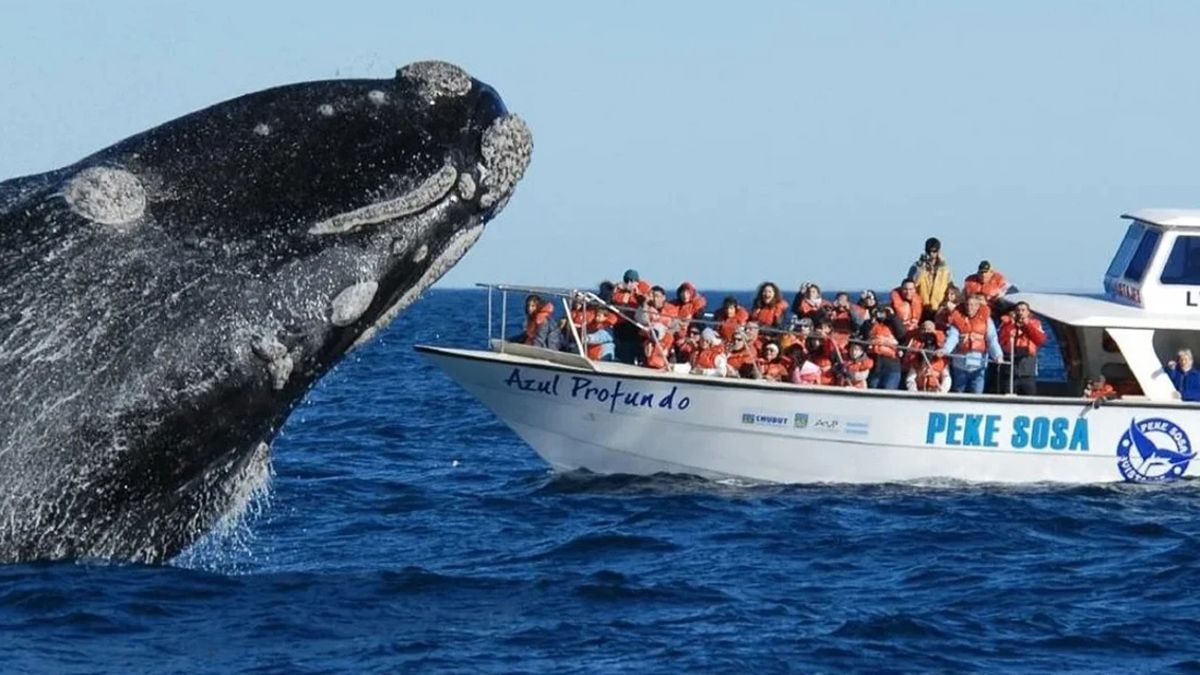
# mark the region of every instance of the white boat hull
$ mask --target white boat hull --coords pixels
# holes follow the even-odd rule
[[[1192,474],[1190,433],[1200,432],[1200,405],[1116,402],[1093,408],[1085,399],[1029,398],[852,390],[738,381],[659,373],[616,364],[576,367],[523,356],[484,351],[418,347],[449,375],[488,407],[555,469],[632,474],[685,473],[708,477],[784,483],[874,483],[944,478],[968,481],[1016,483],[1049,482],[1084,483],[1173,480]]]

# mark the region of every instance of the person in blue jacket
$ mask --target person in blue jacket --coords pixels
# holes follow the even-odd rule
[[[1165,370],[1183,400],[1193,402],[1200,402],[1200,370],[1195,369],[1193,355],[1191,349],[1181,349],[1177,354],[1177,360],[1167,362]]]

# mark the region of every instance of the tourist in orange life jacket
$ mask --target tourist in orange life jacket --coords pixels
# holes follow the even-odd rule
[[[781,297],[778,286],[774,283],[769,281],[761,284],[758,288],[750,312],[750,318],[763,326],[771,328],[780,327],[788,308],[788,303]]]
[[[673,334],[663,325],[659,323],[650,323],[647,335],[643,342],[643,366],[658,370],[665,370],[669,368]]]
[[[822,291],[818,285],[810,282],[805,282],[793,300],[792,311],[797,316],[811,319],[815,321],[822,316],[827,303],[822,297]]]
[[[903,362],[906,389],[910,391],[948,392],[952,384],[949,369],[949,359],[944,356],[938,356],[935,352],[943,346],[944,334],[936,329],[936,324],[928,319],[922,323],[919,330],[912,333],[906,346]]]
[[[842,349],[842,345],[838,343],[834,337],[833,326],[832,322],[826,317],[822,317],[816,321],[813,335],[822,338],[826,356],[836,361],[835,352],[840,352]]]
[[[762,334],[758,323],[753,320],[749,320],[744,327],[749,347],[756,353],[760,353],[768,340],[768,336]]]
[[[1083,396],[1094,401],[1105,400],[1113,400],[1119,398],[1119,395],[1113,386],[1107,383],[1105,376],[1097,376],[1089,381],[1084,389]]]
[[[820,367],[808,361],[806,345],[795,344],[786,351],[786,358],[791,362],[788,379],[792,384],[803,385],[814,385],[819,384],[820,374]]]
[[[525,322],[523,332],[513,336],[508,341],[543,347],[547,347],[550,331],[554,328],[549,320],[555,308],[552,303],[543,301],[541,297],[535,294],[531,294],[525,298]]]
[[[823,385],[833,385],[836,380],[836,375],[833,369],[833,361],[828,354],[828,349],[824,339],[815,335],[807,340],[807,362],[818,368],[820,374],[817,383]]]
[[[679,319],[685,322],[701,314],[706,305],[706,298],[698,293],[694,285],[686,281],[677,288],[676,299],[669,304],[674,306]]]
[[[651,290],[651,284],[641,280],[637,270],[629,269],[623,274],[623,282],[615,287],[612,298],[612,304],[619,306],[638,307],[649,297]]]
[[[999,370],[999,379],[1004,392],[1025,395],[1036,395],[1037,351],[1045,342],[1047,338],[1040,321],[1032,315],[1028,303],[1022,301],[1017,303],[1011,313],[1002,317],[998,335],[1000,346],[1010,364],[1002,365]],[[1010,368],[1012,368],[1012,380],[1010,389]]]
[[[707,376],[713,376],[724,377],[727,367],[727,359],[722,341],[717,333],[710,328],[702,330],[701,349],[695,353],[691,362],[691,373]]]
[[[678,309],[666,301],[666,292],[661,286],[653,286],[646,302],[635,312],[635,320],[643,325],[660,325],[668,329],[672,337],[679,332]]]
[[[757,365],[761,379],[772,381],[783,381],[789,378],[791,364],[787,358],[782,356],[779,344],[774,342],[769,342],[765,346]]]
[[[835,297],[833,303],[826,308],[826,318],[831,323],[833,341],[841,348],[845,348],[851,336],[855,333],[857,326],[852,313],[854,307],[850,302],[849,293],[839,292]]]
[[[923,306],[921,298],[917,293],[916,283],[910,279],[905,279],[901,285],[891,291],[891,303],[893,310],[903,325],[906,332],[912,331],[920,324],[923,314]]]
[[[804,352],[807,339],[813,332],[813,324],[812,319],[793,317],[789,325],[789,332],[779,336],[780,346],[785,355],[789,355],[794,345]]]
[[[866,352],[874,360],[874,366],[868,379],[868,386],[873,389],[895,390],[900,387],[902,373],[899,352],[900,339],[906,332],[902,323],[890,308],[878,306],[874,310],[869,320],[859,327],[858,340],[867,345]]]
[[[757,355],[748,343],[746,332],[742,327],[736,330],[727,352],[727,377],[753,378]]]
[[[714,317],[718,324],[718,333],[723,341],[728,342],[732,340],[735,331],[748,321],[749,315],[745,308],[741,307],[735,297],[729,296],[724,299],[721,308]]]
[[[613,361],[615,357],[615,347],[613,329],[616,318],[605,305],[599,305],[592,310],[590,319],[584,329],[586,336],[586,351],[589,359],[599,361]]]
[[[996,361],[1000,361],[1003,355],[994,326],[982,295],[972,295],[967,297],[964,305],[951,314],[945,342],[938,355],[951,355],[952,391],[959,392],[969,391],[978,394],[984,391],[987,360],[989,355]]]
[[[937,309],[933,317],[933,320],[938,329],[944,332],[948,328],[950,315],[958,308],[962,301],[962,295],[960,290],[957,286],[951,285],[946,290],[945,297],[942,303]]]
[[[989,261],[985,260],[979,263],[977,273],[966,277],[962,291],[968,295],[979,294],[983,295],[988,305],[994,307],[997,300],[1007,292],[1010,285],[1002,274],[993,270]]]
[[[676,363],[691,363],[693,355],[699,352],[701,348],[701,337],[702,327],[698,324],[693,323],[689,325],[683,338],[675,342]]]
[[[867,356],[862,345],[857,343],[850,343],[847,349],[847,358],[839,364],[837,370],[841,379],[841,383],[845,386],[862,389],[867,388],[869,375],[873,365],[873,360]]]

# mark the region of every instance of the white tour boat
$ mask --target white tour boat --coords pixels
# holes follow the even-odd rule
[[[629,474],[686,473],[710,478],[789,483],[872,483],[938,478],[991,482],[1053,482],[1170,481],[1196,473],[1191,433],[1200,434],[1200,405],[1181,401],[1162,366],[1182,347],[1200,352],[1200,210],[1148,209],[1124,216],[1132,220],[1104,278],[1105,296],[1018,292],[1007,299],[1027,301],[1058,340],[1067,379],[1055,389],[1040,383],[1040,396],[864,390],[663,372],[619,363],[590,361],[582,354],[559,352],[491,339],[491,289],[488,350],[416,347],[488,407],[555,469]],[[1080,395],[1084,383],[1097,375],[1142,393],[1096,404]],[[502,291],[529,291],[518,287],[489,286]]]

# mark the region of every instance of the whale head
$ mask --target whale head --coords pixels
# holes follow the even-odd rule
[[[0,560],[92,556],[159,561],[181,550],[244,500],[248,486],[263,478],[270,441],[299,399],[342,355],[369,339],[453,265],[479,237],[485,224],[505,207],[530,158],[533,140],[523,120],[509,113],[496,91],[449,63],[427,62],[408,65],[386,80],[342,80],[296,84],[241,96],[141,133],[61,170],[0,184],[0,380],[11,395],[0,420]]]

